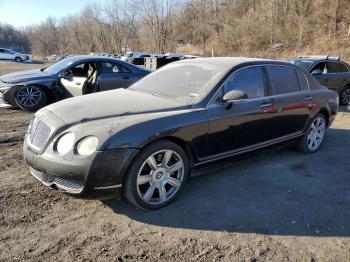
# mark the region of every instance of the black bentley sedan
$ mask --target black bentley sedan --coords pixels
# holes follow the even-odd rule
[[[175,62],[147,76],[127,89],[121,89],[64,100],[46,107],[37,112],[29,127],[24,144],[24,156],[30,167],[31,174],[47,186],[61,189],[72,194],[89,195],[100,192],[107,192],[116,188],[122,188],[125,197],[134,204],[145,209],[155,209],[165,206],[175,199],[182,189],[192,169],[203,164],[234,156],[284,142],[293,142],[301,152],[312,153],[318,150],[324,138],[326,130],[334,120],[338,109],[338,94],[320,85],[309,73],[298,67],[289,63],[268,60],[235,58],[200,58],[198,59]]]
[[[69,97],[81,95],[120,88],[126,88],[146,75],[151,72],[114,58],[109,57],[86,55],[88,56],[74,56],[66,58],[46,68],[16,72],[0,76],[0,106],[7,107],[19,107],[24,110],[34,112],[46,105]]]

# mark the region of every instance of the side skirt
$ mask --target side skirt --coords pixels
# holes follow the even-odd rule
[[[288,135],[275,139],[260,143],[250,146],[244,147],[230,151],[220,154],[210,156],[205,158],[199,159],[201,161],[192,165],[195,167],[212,162],[223,159],[238,155],[256,150],[266,147],[284,142],[303,136],[305,134],[302,132],[297,132],[292,134]]]

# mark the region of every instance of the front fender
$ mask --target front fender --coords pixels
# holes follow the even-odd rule
[[[158,113],[158,117],[153,118],[145,116],[139,119],[139,122],[133,123],[120,129],[110,136],[102,146],[100,150],[113,150],[119,148],[134,148],[141,149],[153,141],[166,137],[170,137],[178,139],[186,143],[195,153],[197,157],[203,152],[205,151],[208,128],[207,114],[205,109],[198,109],[194,110],[184,110],[177,112]]]

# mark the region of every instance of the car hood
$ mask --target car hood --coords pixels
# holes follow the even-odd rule
[[[11,73],[0,76],[0,79],[2,82],[14,84],[15,83],[19,83],[32,81],[40,79],[50,78],[51,76],[46,74],[39,69],[35,69],[33,70],[28,70]]]
[[[135,91],[124,89],[118,89],[116,90],[108,91],[71,98],[52,104],[39,111],[37,114],[40,115],[42,110],[49,110],[69,125],[103,119],[122,116],[151,113],[190,108],[191,106],[174,100]]]

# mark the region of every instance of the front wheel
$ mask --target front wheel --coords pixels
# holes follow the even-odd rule
[[[38,110],[46,105],[47,97],[44,91],[40,88],[36,86],[28,86],[26,87],[22,87],[18,90],[17,91],[15,95],[15,101],[18,106],[25,111],[34,112]]]
[[[350,102],[350,87],[346,87],[345,90],[344,88],[340,94],[340,104],[343,105],[348,105]]]
[[[22,62],[22,58],[21,57],[17,57],[16,56],[15,61],[19,63]]]
[[[297,145],[297,149],[300,151],[308,154],[316,152],[319,148],[321,144],[323,141],[327,125],[327,123],[326,119],[324,115],[320,113],[318,113],[312,118],[307,127],[304,135]]]
[[[181,191],[188,177],[189,171],[189,162],[186,153],[176,144],[166,140],[160,140],[144,148],[132,163],[126,176],[123,191],[126,198],[135,205],[145,209],[157,209],[165,206],[172,202],[178,195]]]

